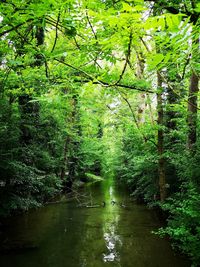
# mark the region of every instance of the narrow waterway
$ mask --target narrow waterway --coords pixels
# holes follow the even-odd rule
[[[52,204],[40,209],[29,212],[23,215],[17,216],[7,221],[1,234],[1,241],[5,249],[0,253],[0,267],[7,267],[102,267],[106,266],[137,267],[184,267],[191,265],[179,255],[175,255],[170,246],[167,240],[161,239],[151,233],[151,231],[156,229],[161,225],[155,213],[149,210],[144,205],[138,205],[131,201],[129,194],[124,190],[118,188],[111,178],[102,182],[98,182],[92,185],[85,187],[82,192],[69,202],[57,204]],[[81,207],[81,203],[84,203],[90,207]],[[90,206],[101,205],[93,208]]]

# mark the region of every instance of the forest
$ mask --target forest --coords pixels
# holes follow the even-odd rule
[[[155,231],[154,235],[169,239],[174,248],[191,260],[193,266],[198,266],[200,259],[200,156],[199,92],[200,57],[199,49],[200,3],[196,0],[47,0],[2,0],[0,4],[0,218],[5,219],[41,207],[60,194],[67,194],[92,181],[104,179],[111,174],[117,183],[128,186],[130,196],[138,202],[158,211],[165,219],[165,224]],[[90,265],[96,267],[105,265]]]

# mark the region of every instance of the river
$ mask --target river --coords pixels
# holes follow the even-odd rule
[[[0,255],[0,267],[102,267],[106,266],[131,267],[186,267],[190,266],[189,262],[185,260],[182,256],[176,255],[172,249],[168,240],[162,239],[151,233],[151,231],[157,229],[161,224],[155,212],[148,209],[143,205],[139,205],[131,201],[128,192],[118,187],[111,178],[102,182],[98,182],[85,187],[80,194],[76,194],[76,198],[66,202],[58,204],[51,204],[39,209],[30,211],[22,215],[19,215],[7,220],[5,225],[1,234],[1,242],[10,249],[4,250]],[[80,207],[84,203],[90,207]]]

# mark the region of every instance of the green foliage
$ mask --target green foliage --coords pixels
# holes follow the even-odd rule
[[[144,144],[140,136],[133,131],[134,130],[129,129],[123,138],[123,141],[120,153],[121,156],[119,157],[117,166],[116,167],[116,172],[119,179],[124,182],[128,184],[128,185],[131,190],[131,194],[136,197],[136,199],[143,200],[147,202],[154,202],[154,195],[158,195],[157,174],[157,164],[155,147],[152,145],[151,147],[147,147],[147,144]]]
[[[192,266],[198,266],[200,259],[199,251],[200,233],[200,212],[199,205],[200,197],[199,192],[194,184],[190,182],[186,182],[181,185],[180,189],[181,191],[176,193],[173,197],[168,199],[166,203],[162,205],[162,209],[170,213],[169,219],[168,220],[168,224],[166,228],[161,228],[157,233],[162,236],[167,235],[173,240],[174,247],[177,247],[186,254],[188,254],[195,264]]]
[[[65,125],[63,125],[64,119],[61,115],[58,121],[59,114],[57,111],[62,105],[62,103],[51,110],[46,103],[38,104],[38,102],[31,101],[28,107],[24,106],[22,107],[17,100],[18,94],[9,89],[7,92],[9,96],[4,96],[1,100],[0,121],[0,178],[1,211],[0,216],[7,216],[15,212],[26,210],[30,208],[37,207],[61,191],[61,187],[62,181],[60,180],[59,173],[62,162],[61,154],[63,149],[63,137]],[[39,79],[38,72],[34,72],[29,82],[31,86],[36,86],[35,80]],[[28,143],[24,143],[24,138],[22,133],[28,133]],[[7,87],[12,89],[12,84],[7,83]],[[39,106],[41,114],[37,114]]]
[[[8,168],[10,172],[10,176],[8,177],[6,182],[5,187],[0,188],[1,194],[1,211],[0,216],[7,216],[11,214],[15,211],[24,210],[28,210],[29,208],[33,208],[38,207],[49,198],[53,196],[59,192],[61,187],[60,181],[55,176],[51,175],[45,175],[45,173],[33,167],[27,165],[19,161],[12,161],[8,163]]]
[[[85,174],[87,181],[94,182],[98,181],[102,181],[104,179],[102,177],[95,175],[91,173],[85,173]]]
[[[199,227],[198,193],[200,189],[199,140],[195,145],[196,153],[192,153],[186,147],[188,131],[187,119],[188,117],[187,106],[194,97],[187,99],[191,72],[198,73],[199,66],[198,61],[199,5],[194,1],[110,1],[94,1],[84,0],[79,3],[73,0],[25,1],[12,0],[0,2],[0,66],[0,191],[1,215],[7,215],[17,211],[39,206],[66,186],[70,188],[77,181],[87,179],[92,179],[115,172],[117,179],[128,185],[132,195],[152,205],[158,204],[160,191],[158,168],[160,158],[164,158],[165,184],[167,195],[170,199],[161,207],[171,213],[168,226],[160,232],[169,234],[176,242],[178,247],[197,261],[198,257]],[[159,140],[163,143],[162,152],[158,148]],[[158,77],[162,80],[161,85],[156,86]],[[163,140],[157,136],[162,132]],[[157,106],[159,95],[161,104]],[[194,124],[198,133],[200,129]]]

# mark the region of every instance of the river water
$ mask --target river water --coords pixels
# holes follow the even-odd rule
[[[70,201],[64,203],[47,205],[46,207],[31,211],[23,215],[16,216],[6,221],[3,233],[1,233],[1,241],[7,249],[0,253],[0,267],[7,267],[102,267],[106,266],[131,267],[185,267],[191,265],[186,260],[179,255],[176,255],[172,250],[168,241],[157,237],[150,232],[156,229],[161,225],[159,220],[154,212],[149,210],[144,205],[138,205],[132,202],[126,190],[119,189],[111,178],[102,182],[98,182],[86,187]],[[105,206],[101,203],[105,201]]]

